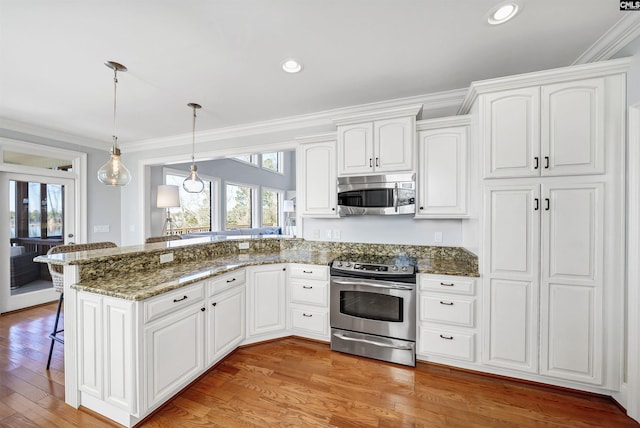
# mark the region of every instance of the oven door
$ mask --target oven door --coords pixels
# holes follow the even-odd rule
[[[415,284],[410,284],[376,280],[341,277],[332,277],[330,285],[330,319],[331,327],[335,328],[412,341],[416,341],[416,307]]]

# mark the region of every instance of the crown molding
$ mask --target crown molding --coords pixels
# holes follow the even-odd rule
[[[422,120],[416,122],[416,131],[420,131],[434,129],[444,128],[448,127],[463,126],[470,125],[472,120],[471,115],[460,115],[443,118],[438,118],[434,119]]]
[[[480,81],[472,82],[468,92],[458,111],[458,115],[468,114],[472,105],[478,96],[484,93],[516,89],[526,87],[544,85],[572,80],[583,79],[627,72],[631,63],[631,58],[617,59],[552,69]]]
[[[313,143],[322,142],[333,141],[337,139],[337,132],[329,132],[331,133],[326,133],[294,138],[297,143]]]
[[[640,35],[640,15],[636,12],[626,12],[623,17],[606,32],[592,45],[581,55],[574,61],[573,65],[583,64],[593,62],[607,60],[611,58],[624,47]]]
[[[90,138],[53,129],[38,126],[18,121],[0,118],[0,129],[4,129],[10,131],[61,142],[79,145],[96,149],[108,151],[112,144]]]
[[[376,111],[400,109],[408,105],[413,106],[422,105],[422,110],[436,109],[446,107],[457,108],[463,99],[467,89],[459,89],[431,94],[420,95],[335,109],[314,113],[272,120],[197,132],[196,139],[202,143],[273,133],[301,131],[303,133],[304,129],[322,127],[331,127],[335,125],[334,118],[341,117],[372,114]],[[129,153],[150,150],[156,150],[167,147],[174,147],[191,143],[192,134],[188,133],[169,137],[121,143],[120,147]]]

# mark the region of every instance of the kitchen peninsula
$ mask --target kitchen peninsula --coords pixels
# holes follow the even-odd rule
[[[342,253],[405,255],[416,257],[420,273],[474,278],[478,276],[477,256],[462,248],[307,241],[300,239],[265,237],[216,241],[204,238],[37,257],[36,261],[65,265],[65,401],[73,407],[84,406],[126,426],[135,425],[240,345],[293,335],[328,341],[329,335],[328,304],[328,263]]]

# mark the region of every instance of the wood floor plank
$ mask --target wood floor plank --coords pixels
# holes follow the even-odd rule
[[[640,426],[628,417],[608,398],[461,371],[438,365],[420,364],[413,368],[332,352],[327,344],[294,338],[253,345],[239,349],[160,409],[140,426],[146,428],[170,428],[217,427],[229,428],[282,427],[394,428],[403,427],[454,428],[589,427],[623,428]],[[62,346],[55,345],[51,370],[45,370],[49,344],[48,334],[55,314],[55,303],[24,311],[0,316],[0,427],[79,427],[104,428],[120,426],[83,411],[64,404],[64,379]]]

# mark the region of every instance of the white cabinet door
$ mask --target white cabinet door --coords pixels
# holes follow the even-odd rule
[[[164,317],[146,327],[144,331],[146,375],[146,385],[147,409],[171,397],[201,373],[204,368],[204,313],[203,308],[204,304],[191,306]]]
[[[303,177],[303,203],[302,214],[307,216],[316,217],[338,217],[337,210],[337,191],[336,187],[337,183],[336,166],[336,141],[328,141],[326,142],[303,144],[301,146]]]
[[[602,174],[605,169],[605,78],[597,78],[585,80],[542,86],[541,105],[542,116],[541,125],[541,169],[542,175],[556,176],[563,175]]]
[[[413,170],[413,164],[414,156],[413,149],[414,145],[415,121],[413,117],[403,117],[392,119],[374,121],[373,168],[376,172],[390,172],[409,171]]]
[[[459,217],[467,215],[467,127],[453,127],[447,128],[421,131],[418,136],[419,154],[419,170],[418,209],[416,217]]]
[[[538,185],[525,185],[521,186],[492,186],[487,188],[485,194],[484,278],[483,321],[484,330],[483,359],[484,364],[536,373],[538,369],[538,306],[539,250],[539,213],[541,208]]]
[[[373,122],[366,122],[366,123],[337,126],[338,144],[338,175],[344,175],[364,174],[373,172],[374,168],[373,141]]]
[[[582,183],[578,184],[557,184],[543,185],[542,241],[541,310],[541,374],[569,380],[598,384],[602,383],[603,347],[604,217],[604,185],[600,183]]]
[[[533,87],[499,92],[482,95],[480,119],[484,144],[484,178],[539,176],[541,163],[540,154],[540,102],[539,87]]]
[[[285,331],[286,327],[286,265],[276,264],[274,265],[259,266],[247,268],[247,336],[253,336],[271,333],[279,333]]]
[[[243,285],[224,292],[209,299],[207,306],[207,366],[216,362],[237,347],[238,344],[244,339],[245,333],[245,287]]]

